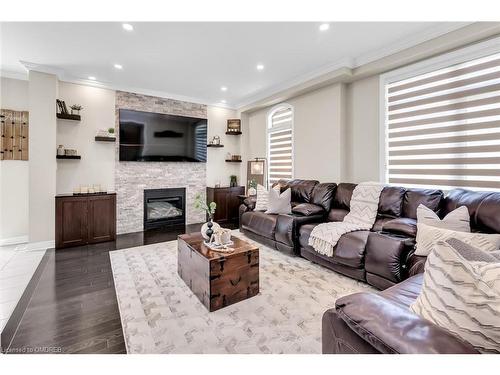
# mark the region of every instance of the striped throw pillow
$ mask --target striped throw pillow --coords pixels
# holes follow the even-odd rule
[[[432,226],[445,229],[463,232],[471,232],[470,223],[470,217],[468,208],[465,206],[461,206],[450,212],[441,220],[435,212],[422,204],[417,207],[417,223],[421,223]]]
[[[263,186],[259,184],[257,186],[257,193],[256,202],[254,210],[257,211],[264,211],[268,210],[269,202],[269,191]],[[278,184],[273,187],[274,191],[275,189],[279,194],[280,190],[280,185]]]
[[[468,244],[476,247],[484,251],[492,251],[500,249],[500,234],[469,233],[456,231],[433,227],[422,223],[418,223],[417,227],[416,244],[415,255],[428,256],[439,241],[445,241],[452,238],[455,238]]]
[[[410,306],[410,310],[418,315],[451,332],[463,340],[469,343],[482,353],[500,353],[500,254],[496,252],[486,252],[456,239],[449,239],[445,242],[439,242],[433,252],[429,255],[425,267],[424,279],[421,292],[415,302]]]

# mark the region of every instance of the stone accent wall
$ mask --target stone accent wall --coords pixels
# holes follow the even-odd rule
[[[143,195],[144,189],[150,189],[186,187],[186,224],[205,222],[205,217],[204,213],[193,208],[194,197],[199,193],[204,197],[206,196],[206,163],[166,162],[119,162],[119,143],[117,139],[116,147],[115,186],[117,197],[117,234],[136,232],[143,230]],[[207,118],[207,109],[205,105],[132,93],[116,91],[115,120],[116,137],[119,138],[119,109],[126,109],[203,118]]]

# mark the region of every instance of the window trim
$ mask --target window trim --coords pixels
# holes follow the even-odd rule
[[[468,61],[476,59],[500,52],[500,37],[497,37],[446,53],[414,64],[408,65],[398,69],[380,75],[379,82],[379,178],[382,183],[388,183],[388,139],[386,129],[387,114],[386,109],[386,85],[391,83],[409,78]]]
[[[267,184],[269,188],[270,170],[270,155],[269,134],[276,131],[283,130],[291,129],[292,133],[291,157],[292,165],[291,174],[293,179],[295,175],[295,132],[294,128],[295,118],[295,111],[293,105],[285,102],[276,105],[270,108],[267,114],[266,121],[266,147],[267,169],[266,171],[268,180]],[[273,128],[271,127],[272,123],[272,117],[274,113],[285,108],[290,108],[292,113],[291,126],[277,126]]]

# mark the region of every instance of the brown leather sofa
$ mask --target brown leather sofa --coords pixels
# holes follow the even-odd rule
[[[255,211],[255,199],[246,199],[239,209],[240,225],[240,230],[247,236],[272,248],[294,255],[299,255],[298,239],[299,229],[302,225],[309,223],[318,223],[324,221],[331,206],[337,185],[334,183],[320,183],[314,180],[300,180],[296,179],[288,181],[280,181],[281,191],[291,188],[291,196],[292,214],[286,215],[267,214],[262,211]]]
[[[400,353],[411,354],[438,353],[461,354],[477,352],[471,345],[459,339],[446,330],[441,328],[411,312],[408,308],[420,294],[426,257],[411,255],[407,262],[409,279],[379,293],[357,293],[338,299],[334,307],[324,313],[322,323],[322,337],[323,353],[361,353],[365,354],[376,353]],[[467,206],[471,217],[471,230],[477,232],[500,233],[500,193],[484,192],[475,192],[462,189],[456,189],[449,192],[441,203],[440,216],[444,217],[449,212],[460,206]]]
[[[422,203],[438,212],[444,194],[439,190],[406,189],[401,187],[389,186],[384,188],[381,194],[377,219],[372,231],[357,231],[342,236],[337,245],[332,258],[318,253],[308,245],[309,236],[315,226],[323,222],[342,221],[349,211],[350,203],[355,184],[341,183],[337,186],[334,182],[321,184],[316,181],[304,180],[279,181],[282,191],[290,187],[292,194],[292,215],[270,215],[254,210],[255,202],[247,199],[240,207],[240,230],[247,236],[278,250],[301,256],[309,260],[356,279],[364,281],[380,289],[384,289],[406,279],[408,267],[407,262],[413,248],[416,231],[416,208]]]

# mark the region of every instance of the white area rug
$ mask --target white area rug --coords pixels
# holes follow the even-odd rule
[[[259,244],[260,252],[260,294],[210,314],[177,274],[177,240],[163,243],[115,251],[110,254],[121,318],[128,353],[283,353],[321,353],[321,319],[324,311],[334,306],[336,298],[356,292],[373,289],[367,285],[343,276],[301,258],[288,256]],[[254,243],[236,230],[235,235]]]

